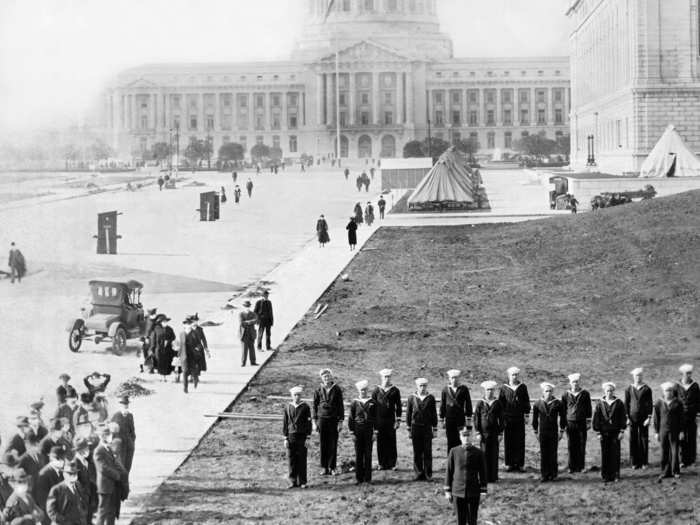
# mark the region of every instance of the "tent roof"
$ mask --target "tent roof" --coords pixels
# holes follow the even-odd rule
[[[642,165],[640,172],[640,177],[667,177],[675,158],[675,167],[674,176],[679,177],[700,176],[700,162],[693,152],[688,149],[683,140],[673,125],[669,125]]]
[[[473,192],[474,188],[470,173],[468,169],[466,159],[452,146],[443,154],[432,168],[420,182],[408,200],[408,206],[439,202],[474,203]]]

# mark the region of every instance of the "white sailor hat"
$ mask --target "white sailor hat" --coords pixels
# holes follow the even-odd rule
[[[325,374],[330,374],[331,376],[333,375],[331,369],[327,368],[326,368],[319,370],[319,376],[323,376]]]
[[[546,382],[542,382],[541,384],[540,382],[540,387],[543,391],[544,390],[547,388],[549,388],[554,389],[555,387],[552,383]]]
[[[289,391],[291,395],[300,394],[303,392],[303,387],[301,386],[293,386]]]
[[[416,378],[415,381],[415,383],[417,386],[426,385],[428,384],[428,380],[425,378]]]
[[[611,382],[603,382],[602,384],[602,388],[605,389],[609,387],[612,387],[612,389],[616,389],[616,387],[615,383]]]
[[[505,371],[509,374],[516,374],[521,372],[519,368],[514,366],[509,368]]]
[[[361,380],[357,382],[356,381],[355,385],[358,390],[366,389],[368,387],[369,383],[367,380]]]
[[[663,391],[672,390],[674,390],[676,386],[676,384],[670,381],[669,381],[662,383],[660,386]]]
[[[639,375],[643,373],[643,368],[641,367],[637,367],[630,372],[631,375]]]
[[[379,375],[383,377],[390,376],[393,374],[393,369],[390,369],[386,368],[379,371]]]
[[[573,381],[580,381],[581,375],[580,373],[573,373],[569,375],[568,374],[568,379],[570,382]]]
[[[483,382],[482,382],[480,386],[484,389],[495,389],[497,385],[496,381],[488,380]]]
[[[461,375],[461,371],[459,370],[453,369],[447,371],[446,374],[448,378],[458,377]]]
[[[684,364],[679,367],[679,371],[683,373],[693,372],[693,365],[689,364]]]

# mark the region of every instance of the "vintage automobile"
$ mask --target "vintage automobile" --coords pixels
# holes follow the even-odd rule
[[[68,344],[71,351],[78,352],[84,340],[92,340],[97,344],[103,341],[111,341],[113,350],[119,354],[126,349],[128,340],[143,336],[146,322],[140,296],[143,285],[135,280],[124,281],[116,280],[91,280],[89,284],[91,294],[89,307],[82,308],[83,316],[74,320],[66,327],[69,334]]]

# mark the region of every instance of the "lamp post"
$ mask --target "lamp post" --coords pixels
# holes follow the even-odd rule
[[[176,151],[176,173],[179,169],[179,130],[180,124],[179,126],[179,121],[175,121],[175,129]]]
[[[169,138],[168,159],[168,165],[169,175],[172,175],[172,160],[173,138],[173,131],[171,127],[169,130]]]
[[[207,169],[210,170],[211,168],[211,159],[212,145],[211,140],[212,142],[211,131],[211,126],[209,122],[207,124],[206,151],[207,155]]]

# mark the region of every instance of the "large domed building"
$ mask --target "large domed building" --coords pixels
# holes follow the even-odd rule
[[[327,0],[305,0],[299,4],[304,11],[304,26],[289,59],[276,62],[182,63],[146,65],[121,72],[106,91],[104,124],[118,156],[138,158],[156,142],[166,142],[177,127],[181,146],[191,137],[212,139],[214,152],[225,142],[241,143],[248,151],[257,143],[280,147],[286,157],[335,155],[337,121],[340,125],[340,157],[372,158],[401,156],[405,142],[427,137],[429,120],[433,136],[449,140],[471,137],[478,138],[482,153],[511,150],[514,142],[526,134],[543,133],[553,139],[569,133],[569,63],[567,57],[501,58],[454,58],[450,37],[440,31],[437,0],[336,0],[326,20]],[[337,50],[339,75],[335,76]]]

